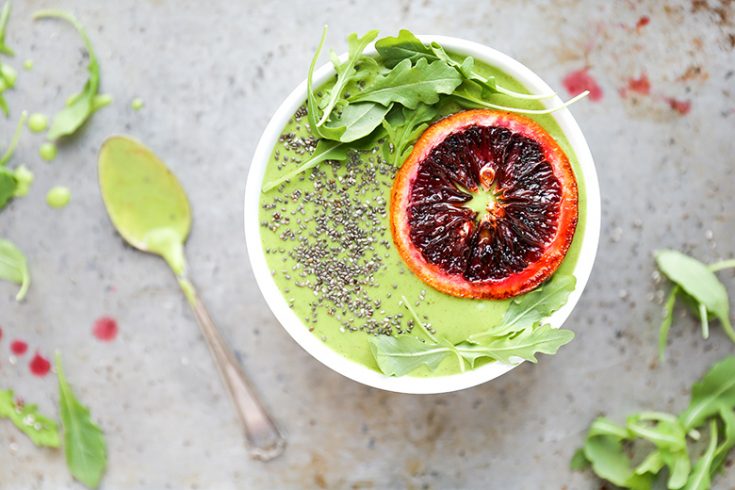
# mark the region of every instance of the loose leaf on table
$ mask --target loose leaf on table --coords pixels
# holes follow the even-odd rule
[[[633,469],[630,458],[625,454],[621,438],[609,435],[590,436],[586,441],[583,450],[585,458],[590,464],[594,472],[600,477],[620,487],[638,490],[650,490],[653,478],[648,474],[636,474]]]
[[[395,102],[411,109],[416,109],[419,103],[434,104],[439,101],[439,94],[451,94],[462,81],[461,75],[454,69],[443,62],[438,60],[429,64],[426,59],[422,58],[417,61],[415,66],[411,67],[411,61],[406,59],[397,64],[390,72],[376,79],[374,83],[348,99],[351,102],[372,101],[387,107]]]
[[[15,283],[21,286],[16,296],[16,301],[22,301],[25,296],[30,285],[30,275],[28,270],[27,261],[22,252],[13,244],[9,240],[0,239],[0,279]]]
[[[660,270],[677,286],[699,303],[703,305],[707,312],[714,314],[720,321],[727,335],[735,342],[735,332],[731,324],[729,316],[730,312],[728,295],[724,286],[709,267],[701,262],[680,252],[673,250],[661,250],[656,253],[656,261]],[[705,315],[702,322],[707,321]]]
[[[65,12],[54,10],[43,10],[35,13],[33,19],[56,18],[64,20],[71,24],[81,36],[89,57],[88,70],[88,78],[81,92],[68,99],[65,107],[54,116],[47,135],[48,139],[53,141],[61,137],[70,135],[77,131],[97,110],[109,104],[112,99],[107,95],[99,95],[100,77],[100,68],[91,41],[80,23],[71,15]]]
[[[716,474],[723,466],[727,458],[729,452],[735,445],[735,411],[731,408],[726,408],[723,406],[720,410],[719,414],[724,426],[724,441],[716,448],[714,459],[711,470],[711,475]]]
[[[78,401],[66,379],[60,357],[57,353],[55,365],[59,384],[60,402],[59,400],[61,418],[63,429],[64,448],[67,465],[71,473],[75,478],[88,487],[95,488],[99,485],[107,464],[107,449],[103,432],[91,419],[89,409]]]
[[[547,324],[532,328],[528,328],[518,333],[499,337],[483,339],[482,343],[476,343],[464,342],[456,346],[458,353],[473,366],[477,359],[487,357],[508,364],[516,363],[518,358],[536,363],[536,354],[541,353],[552,355],[556,353],[559,348],[573,340],[574,334],[571,330],[557,329]]]
[[[386,118],[382,123],[388,137],[386,143],[383,147],[384,151],[384,157],[388,162],[399,168],[413,149],[413,144],[428,126],[428,122],[438,116],[438,110],[436,106],[424,104],[419,104],[417,108],[412,111],[404,107],[392,112],[395,116]]]
[[[470,342],[481,343],[490,338],[502,336],[536,326],[567,303],[569,296],[576,286],[576,279],[573,275],[555,274],[550,281],[533,291],[512,300],[500,325],[491,328],[486,331],[468,337]]]
[[[687,480],[685,490],[709,490],[711,487],[711,472],[718,440],[716,423],[714,420],[710,422],[710,439],[706,451],[697,461],[694,466],[693,471]]]
[[[55,448],[59,447],[60,441],[57,423],[53,420],[40,414],[36,405],[16,402],[13,391],[0,389],[0,418],[7,418],[20,430],[28,436],[35,445]]]
[[[412,335],[390,336],[384,335],[371,336],[369,340],[371,351],[381,371],[385,374],[391,376],[403,376],[422,366],[426,366],[432,370],[436,369],[439,365],[454,349],[449,346],[431,342],[425,342]]]
[[[426,59],[431,62],[438,59],[431,49],[422,43],[414,34],[407,30],[401,29],[397,37],[386,37],[376,41],[375,46],[383,62],[387,67],[392,68],[407,58],[410,63],[414,63],[421,59]]]
[[[704,376],[701,380],[694,384],[692,389],[691,400],[688,407],[680,416],[681,421],[687,431],[702,425],[706,419],[719,413],[722,408],[732,409],[735,405],[735,356],[729,356],[714,365]]]
[[[10,14],[11,9],[11,5],[9,0],[4,3],[2,10],[0,10],[0,54],[9,56],[13,56],[14,54],[13,50],[7,46],[5,41],[7,26]]]
[[[348,48],[348,59],[343,63],[333,63],[337,74],[337,79],[333,87],[329,91],[329,95],[323,113],[317,123],[317,126],[323,126],[329,119],[331,113],[345,88],[350,80],[356,73],[355,67],[367,45],[375,39],[378,34],[378,30],[371,30],[361,38],[355,33],[350,34],[347,38]]]

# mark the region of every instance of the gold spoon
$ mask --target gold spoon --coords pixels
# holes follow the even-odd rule
[[[191,227],[191,212],[186,194],[176,177],[152,151],[137,141],[125,136],[112,136],[103,143],[99,156],[99,182],[104,203],[113,224],[125,241],[138,250],[155,254],[164,258],[173,271],[191,307],[245,429],[245,435],[250,447],[250,455],[255,459],[266,461],[281,455],[285,447],[285,439],[259,400],[240,365],[217,329],[188,277],[183,248]]]

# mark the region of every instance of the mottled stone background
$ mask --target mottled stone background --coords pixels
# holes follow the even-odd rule
[[[716,325],[708,342],[702,341],[693,318],[677,315],[667,362],[658,364],[655,347],[664,285],[656,281],[651,253],[659,247],[676,247],[708,261],[735,255],[735,136],[735,11],[729,1],[649,2],[416,1],[124,1],[66,0],[58,3],[75,13],[88,29],[100,57],[103,89],[114,96],[115,104],[100,111],[83,131],[62,146],[54,163],[41,162],[36,153],[42,137],[26,135],[14,161],[27,163],[37,175],[31,194],[0,212],[0,236],[10,238],[28,253],[34,281],[25,303],[16,304],[12,285],[0,283],[0,383],[54,414],[56,394],[55,377],[35,378],[28,373],[29,354],[63,352],[68,376],[107,433],[110,465],[103,489],[409,488],[592,489],[600,486],[588,473],[571,473],[567,464],[591,419],[603,412],[618,420],[638,409],[680,410],[687,404],[689,386],[713,361],[735,350]],[[342,51],[346,34],[378,27],[387,35],[404,26],[416,32],[458,36],[490,45],[521,60],[561,92],[565,75],[584,68],[603,90],[600,100],[580,103],[573,110],[596,158],[603,198],[603,228],[597,262],[585,294],[567,324],[579,337],[559,355],[523,366],[494,382],[458,393],[439,396],[403,396],[363,387],[328,370],[301,350],[276,323],[255,285],[245,252],[242,221],[244,182],[258,136],[282,99],[303,79],[323,23],[331,25],[329,44]],[[164,262],[125,248],[108,223],[96,182],[96,153],[105,136],[122,132],[134,135],[155,149],[180,177],[192,200],[195,222],[188,249],[193,276],[221,329],[240,353],[268,405],[289,435],[289,447],[282,459],[266,464],[249,461],[238,425],[192,317]],[[31,22],[31,12],[55,2],[15,0],[8,36],[20,74],[17,90],[7,93],[14,117],[0,120],[0,144],[5,145],[21,109],[53,113],[84,83],[85,61],[78,36],[66,25],[54,21]],[[70,479],[60,452],[37,449],[6,422],[0,423],[0,489],[80,488]],[[114,343],[100,343],[90,334],[92,322],[103,314],[117,318],[121,333]],[[68,208],[53,211],[43,202],[46,191],[55,184],[69,185],[74,195]],[[32,352],[12,363],[8,344],[13,337],[28,340]],[[735,488],[735,469],[716,481],[716,488]],[[145,102],[145,109],[135,113],[129,102],[139,95]],[[19,70],[25,57],[36,62],[31,72]],[[735,298],[733,273],[721,274]]]

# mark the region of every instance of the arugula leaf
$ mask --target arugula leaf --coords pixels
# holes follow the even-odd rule
[[[22,301],[26,294],[30,285],[30,277],[26,259],[22,252],[13,244],[9,241],[4,239],[0,239],[0,278],[21,285],[20,289],[16,296],[16,301]]]
[[[500,337],[484,339],[481,344],[466,342],[461,343],[456,346],[458,352],[474,367],[474,363],[478,358],[487,357],[508,364],[517,363],[517,357],[534,363],[538,362],[535,355],[541,353],[554,355],[560,347],[572,341],[575,334],[570,330],[554,328],[550,325],[546,324],[536,327],[523,330],[518,333]]]
[[[724,330],[731,340],[735,343],[735,333],[730,321],[729,301],[726,289],[708,266],[695,259],[675,250],[662,250],[657,252],[655,257],[659,268],[668,278],[704,307],[700,309],[700,314],[703,324],[703,332],[707,331],[707,312],[714,314],[720,321]]]
[[[695,464],[694,469],[686,484],[685,490],[709,490],[711,487],[711,468],[713,464],[718,439],[717,434],[716,422],[714,420],[710,422],[710,440],[706,451]]]
[[[723,406],[720,410],[719,415],[723,422],[724,428],[724,440],[715,452],[714,458],[711,471],[711,475],[714,476],[723,466],[727,458],[729,452],[735,445],[735,412],[730,408],[726,408]]]
[[[401,29],[397,37],[386,37],[376,41],[375,47],[387,67],[392,68],[407,58],[411,64],[421,59],[426,59],[431,62],[438,59],[431,49],[424,45],[414,34],[407,30]]]
[[[586,90],[559,105],[550,108],[540,109],[527,109],[507,106],[490,102],[485,99],[485,92],[487,88],[481,86],[476,83],[463,83],[460,87],[455,90],[451,95],[454,100],[463,107],[472,109],[483,108],[487,108],[524,114],[549,114],[570,106],[588,95],[589,91]],[[531,96],[537,98],[545,98],[549,95]],[[525,95],[523,94],[511,95],[519,99],[518,95]],[[496,85],[496,89],[500,88]]]
[[[391,103],[398,103],[411,109],[416,109],[419,103],[435,104],[439,99],[439,94],[451,94],[462,82],[461,75],[454,69],[443,62],[438,60],[429,64],[425,58],[420,58],[412,68],[410,60],[405,59],[399,63],[388,73],[380,77],[371,85],[359,93],[349,98],[349,102],[372,101],[388,107]]]
[[[51,447],[55,448],[59,447],[60,441],[57,423],[53,420],[40,414],[35,404],[17,404],[12,390],[0,390],[0,417],[8,418],[16,427],[27,435],[36,446]]]
[[[9,56],[14,56],[13,50],[8,47],[5,42],[6,33],[7,25],[9,19],[11,8],[10,1],[6,1],[0,13],[0,53]]]
[[[54,141],[61,137],[70,135],[77,131],[96,111],[110,103],[112,99],[107,95],[99,95],[100,77],[100,68],[93,47],[89,38],[81,24],[70,14],[56,10],[40,10],[33,15],[34,20],[49,18],[56,18],[64,20],[72,25],[82,38],[84,44],[89,56],[89,63],[87,69],[89,77],[81,92],[68,99],[65,107],[55,115],[47,134],[48,139]]]
[[[634,472],[630,460],[623,450],[622,440],[614,436],[604,435],[588,437],[583,449],[585,458],[589,461],[594,472],[601,478],[621,487],[639,490],[647,490],[651,488],[651,475],[639,475]]]
[[[0,166],[0,209],[1,211],[16,194],[18,189],[18,181],[14,172],[11,171],[4,167]]]
[[[105,471],[107,460],[107,450],[103,432],[91,419],[89,409],[80,403],[75,396],[65,377],[60,356],[57,352],[55,362],[59,386],[60,400],[60,413],[63,426],[64,448],[67,465],[72,475],[83,484],[92,488],[97,488]]]
[[[542,321],[566,304],[569,296],[576,286],[576,278],[572,275],[555,274],[550,281],[538,288],[518,298],[513,299],[500,325],[491,328],[486,331],[470,336],[468,340],[475,343],[481,343],[486,340],[495,337],[499,337],[536,326]]]
[[[334,67],[337,73],[337,80],[334,85],[330,90],[328,99],[321,118],[317,123],[317,126],[323,126],[329,119],[330,115],[348,82],[356,73],[355,66],[368,44],[374,40],[377,36],[379,31],[375,30],[370,30],[360,39],[355,32],[347,36],[348,50],[348,59],[343,64],[335,63]]]
[[[283,183],[295,177],[305,171],[315,167],[320,163],[327,160],[340,161],[344,161],[348,156],[350,149],[348,145],[344,143],[326,140],[320,140],[310,158],[295,169],[278,178],[263,185],[263,192],[268,192]]]
[[[340,132],[339,141],[344,142],[352,142],[367,136],[371,134],[375,129],[381,125],[386,115],[391,110],[390,106],[386,107],[370,102],[364,102],[351,104],[346,107],[336,121],[330,121],[330,124],[324,127]]]
[[[403,163],[413,149],[413,144],[424,131],[428,127],[427,123],[437,117],[439,112],[436,106],[421,103],[412,111],[404,107],[399,111],[394,111],[394,114],[401,115],[400,120],[397,116],[392,119],[390,117],[384,120],[382,124],[388,135],[388,141],[383,147],[385,160],[398,168]]]
[[[431,342],[425,342],[411,335],[392,336],[386,335],[379,335],[369,337],[371,351],[381,371],[385,374],[391,376],[403,376],[424,365],[432,370],[436,369],[439,365],[452,351],[451,347]]]
[[[687,431],[702,425],[706,419],[719,413],[723,407],[728,408],[735,407],[735,356],[729,356],[715,364],[704,376],[701,380],[693,385],[690,404],[680,416],[680,420]]]
[[[582,471],[590,467],[590,463],[587,459],[582,448],[580,448],[575,451],[570,461],[570,469],[573,471]]]

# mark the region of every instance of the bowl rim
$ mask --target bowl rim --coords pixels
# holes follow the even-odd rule
[[[248,173],[244,203],[244,220],[246,244],[251,267],[259,288],[274,316],[293,339],[314,358],[337,373],[365,385],[389,391],[410,394],[434,394],[458,391],[493,380],[517,366],[494,362],[463,373],[434,377],[388,376],[371,369],[338,353],[311,333],[302,321],[288,305],[284,296],[278,288],[269,270],[261,242],[259,216],[259,203],[264,174],[273,149],[284,126],[306,99],[306,80],[303,80],[284,100],[271,118],[259,140]],[[569,110],[565,108],[551,113],[576,154],[586,191],[586,222],[580,252],[573,272],[578,283],[564,306],[547,319],[553,327],[561,327],[577,304],[589,279],[598,248],[601,220],[601,202],[598,178],[591,152],[579,126]],[[422,35],[418,38],[425,43],[436,41],[452,52],[474,58],[503,70],[524,86],[531,93],[553,93],[550,86],[525,65],[507,55],[487,46],[475,42],[453,37],[434,35]],[[318,87],[336,72],[329,61],[317,69],[314,75],[314,85]],[[546,100],[546,106],[563,103],[557,95]],[[371,54],[376,53],[373,42],[364,52]]]

